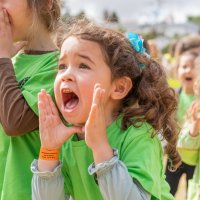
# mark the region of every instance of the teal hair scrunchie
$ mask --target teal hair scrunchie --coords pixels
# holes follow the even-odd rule
[[[141,53],[145,55],[149,58],[150,58],[150,56],[146,51],[146,50],[143,46],[143,42],[144,40],[141,35],[135,33],[129,32],[126,34],[128,39],[131,44],[131,45],[133,48],[137,53]],[[145,65],[141,63],[141,64],[138,65],[142,68],[146,67],[145,66]]]

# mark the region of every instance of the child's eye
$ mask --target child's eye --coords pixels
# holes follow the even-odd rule
[[[83,63],[82,62],[79,66],[79,68],[84,69],[89,69],[91,68],[87,65]]]
[[[185,69],[189,68],[189,66],[187,65],[183,65],[182,68]]]
[[[62,70],[67,69],[67,65],[63,64],[61,64],[58,66],[58,70]]]

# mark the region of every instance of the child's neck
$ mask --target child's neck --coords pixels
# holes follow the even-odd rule
[[[53,51],[59,48],[55,45],[55,44],[50,33],[45,30],[40,30],[42,31],[38,32],[37,37],[32,38],[28,43],[27,47],[25,47],[24,51],[28,50],[41,51]]]
[[[183,88],[183,91],[188,95],[193,96],[194,94],[194,93],[193,89],[187,88]]]

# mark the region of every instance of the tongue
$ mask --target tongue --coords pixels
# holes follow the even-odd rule
[[[71,109],[75,108],[78,103],[78,99],[77,98],[74,98],[70,99],[70,101],[68,101],[65,107],[67,108],[65,109]]]

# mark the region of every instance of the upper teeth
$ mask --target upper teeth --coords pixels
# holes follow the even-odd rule
[[[65,88],[61,91],[64,93],[70,93],[72,91],[68,88]]]

